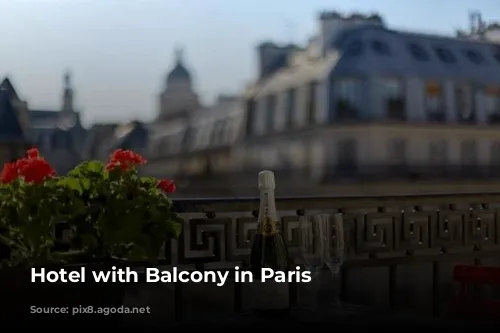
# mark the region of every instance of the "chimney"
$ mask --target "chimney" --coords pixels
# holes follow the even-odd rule
[[[366,15],[358,13],[353,13],[347,16],[343,16],[337,12],[333,11],[324,11],[319,14],[320,43],[323,55],[328,50],[342,33],[350,29],[365,25],[382,26],[386,26],[381,16],[376,13],[370,15]]]
[[[287,66],[289,56],[298,48],[294,45],[290,45],[280,46],[274,43],[270,42],[265,42],[258,45],[259,63],[259,79],[265,78],[272,74],[276,72],[280,69]]]

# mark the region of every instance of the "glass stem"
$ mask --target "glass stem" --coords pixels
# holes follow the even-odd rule
[[[306,308],[311,311],[315,311],[319,308],[320,288],[320,269],[310,269],[311,277],[311,281],[307,285],[306,289],[302,289],[305,291],[307,290],[307,297],[304,299]]]

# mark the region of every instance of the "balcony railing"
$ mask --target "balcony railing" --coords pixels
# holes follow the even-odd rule
[[[283,198],[277,199],[277,208],[281,217],[284,235],[292,258],[299,264],[298,222],[301,215],[325,211],[344,213],[346,258],[342,273],[342,297],[348,301],[397,307],[406,306],[436,315],[446,311],[448,302],[453,292],[451,269],[455,263],[484,264],[500,264],[500,194],[445,195],[390,197]],[[169,241],[166,247],[164,263],[190,269],[226,269],[247,264],[252,240],[256,228],[259,200],[255,198],[231,199],[206,199],[175,200],[175,206],[185,219],[184,231],[178,241]],[[210,292],[205,287],[192,292],[207,300],[223,298],[219,289]],[[240,290],[236,288],[228,294],[235,294],[227,301],[239,308],[243,307]]]

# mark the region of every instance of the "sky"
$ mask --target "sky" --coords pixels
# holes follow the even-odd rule
[[[0,0],[0,76],[8,76],[21,96],[34,109],[60,109],[64,72],[70,70],[75,91],[75,101],[85,125],[100,122],[123,122],[137,119],[147,121],[154,119],[158,112],[158,95],[163,88],[166,76],[175,62],[174,48],[181,46],[184,50],[185,62],[193,77],[196,90],[205,104],[212,103],[218,94],[237,94],[242,92],[246,84],[256,77],[257,69],[256,45],[263,40],[304,44],[318,29],[317,13],[323,10],[333,10],[341,12],[380,13],[390,28],[453,35],[456,29],[466,29],[469,25],[468,12],[474,10],[482,11],[484,21],[500,20],[500,0],[420,0],[416,1],[392,0],[258,0]]]

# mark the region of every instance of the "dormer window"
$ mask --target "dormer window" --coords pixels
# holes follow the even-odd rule
[[[431,58],[430,57],[428,53],[421,45],[414,43],[410,43],[409,45],[409,49],[414,58],[421,61],[427,61]]]
[[[388,45],[384,42],[379,40],[374,40],[372,43],[372,48],[376,53],[384,55],[389,55],[390,53],[390,49]]]
[[[359,40],[355,40],[351,42],[347,47],[346,53],[351,56],[356,56],[360,55],[363,51],[363,43]]]
[[[482,64],[485,60],[485,59],[482,54],[474,50],[468,49],[469,50],[465,50],[465,54],[468,59],[472,62],[476,64]]]
[[[454,63],[457,61],[456,58],[448,49],[439,47],[435,49],[436,53],[440,59],[444,62],[449,63]]]

